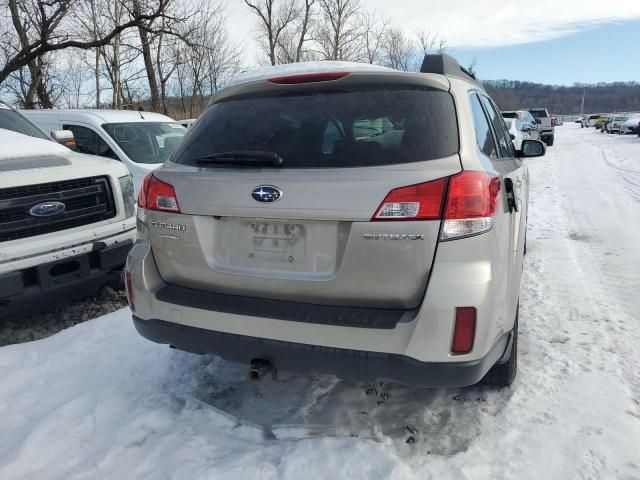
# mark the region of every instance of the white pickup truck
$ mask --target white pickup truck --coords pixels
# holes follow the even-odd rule
[[[135,234],[135,208],[132,179],[126,167],[120,162],[75,152],[46,138],[41,132],[25,130],[24,134],[15,132],[24,119],[14,110],[5,108],[0,111],[0,116],[17,116],[12,119],[3,118],[6,129],[0,129],[0,248],[0,319],[34,310],[41,310],[59,301],[82,296],[119,276]]]

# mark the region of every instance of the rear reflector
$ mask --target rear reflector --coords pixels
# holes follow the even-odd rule
[[[150,210],[180,213],[177,197],[173,186],[158,179],[150,173],[145,178],[139,193],[138,204],[139,208]]]
[[[441,240],[450,240],[479,234],[490,230],[493,226],[498,203],[498,194],[500,190],[500,181],[498,177],[491,176],[481,171],[464,171],[451,177],[447,197],[444,214],[444,223],[441,235]]]
[[[448,178],[442,178],[433,181],[399,188],[392,190],[386,197],[378,208],[371,221],[402,220],[436,220],[442,218],[442,209]]]
[[[125,270],[124,274],[124,278],[125,290],[128,302],[132,310],[134,310],[134,295],[132,285],[132,279],[131,272]]]
[[[458,307],[456,310],[456,314],[454,334],[451,351],[457,354],[469,353],[473,347],[475,333],[476,319],[476,311],[475,307]]]
[[[312,73],[292,75],[270,78],[266,81],[276,84],[299,84],[330,81],[338,80],[348,75],[350,72],[318,72],[316,73]]]

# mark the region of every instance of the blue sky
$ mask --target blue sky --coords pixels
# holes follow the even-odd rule
[[[415,39],[416,31],[423,30],[446,40],[448,51],[466,65],[476,56],[479,76],[485,79],[498,79],[527,80],[541,83],[562,84],[640,80],[640,0],[394,0],[359,0],[362,7],[391,26],[402,29],[408,37]],[[265,56],[258,49],[255,39],[257,20],[249,14],[243,0],[231,0],[227,3],[228,25],[231,36],[241,43],[248,65],[255,64],[257,59]]]
[[[478,76],[483,79],[498,79],[525,80],[540,83],[570,85],[577,81],[587,83],[640,80],[640,21],[616,23],[590,28],[580,32],[549,40],[532,43],[489,48],[452,48],[450,53],[456,57],[462,65],[467,65],[476,57]]]

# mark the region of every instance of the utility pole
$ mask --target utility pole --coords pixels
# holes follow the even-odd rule
[[[585,94],[585,90],[583,87],[583,91],[581,103],[581,115],[584,116],[584,108]]]

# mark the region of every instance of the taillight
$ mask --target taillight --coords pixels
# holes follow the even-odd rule
[[[138,202],[138,208],[142,209],[180,213],[177,197],[173,186],[158,179],[150,173],[145,177],[139,193]]]
[[[474,341],[476,324],[476,311],[475,307],[458,307],[456,310],[456,315],[453,340],[451,350],[452,353],[461,354],[468,353],[472,350]]]
[[[442,210],[444,195],[447,186],[448,178],[442,178],[433,181],[399,188],[392,190],[386,197],[378,208],[371,221],[400,220],[436,220],[442,218]]]
[[[147,197],[148,185],[152,176],[151,172],[144,177],[142,185],[139,191],[138,198],[137,202],[138,208],[147,209]]]
[[[441,235],[441,240],[450,240],[479,234],[488,231],[493,227],[498,201],[498,194],[500,190],[500,181],[498,177],[491,176],[484,172],[478,171],[464,171],[450,178],[448,192],[444,212],[444,222]]]
[[[348,75],[350,72],[314,72],[316,73],[297,74],[270,78],[266,81],[270,83],[281,84],[297,84],[321,82],[338,80]]]

